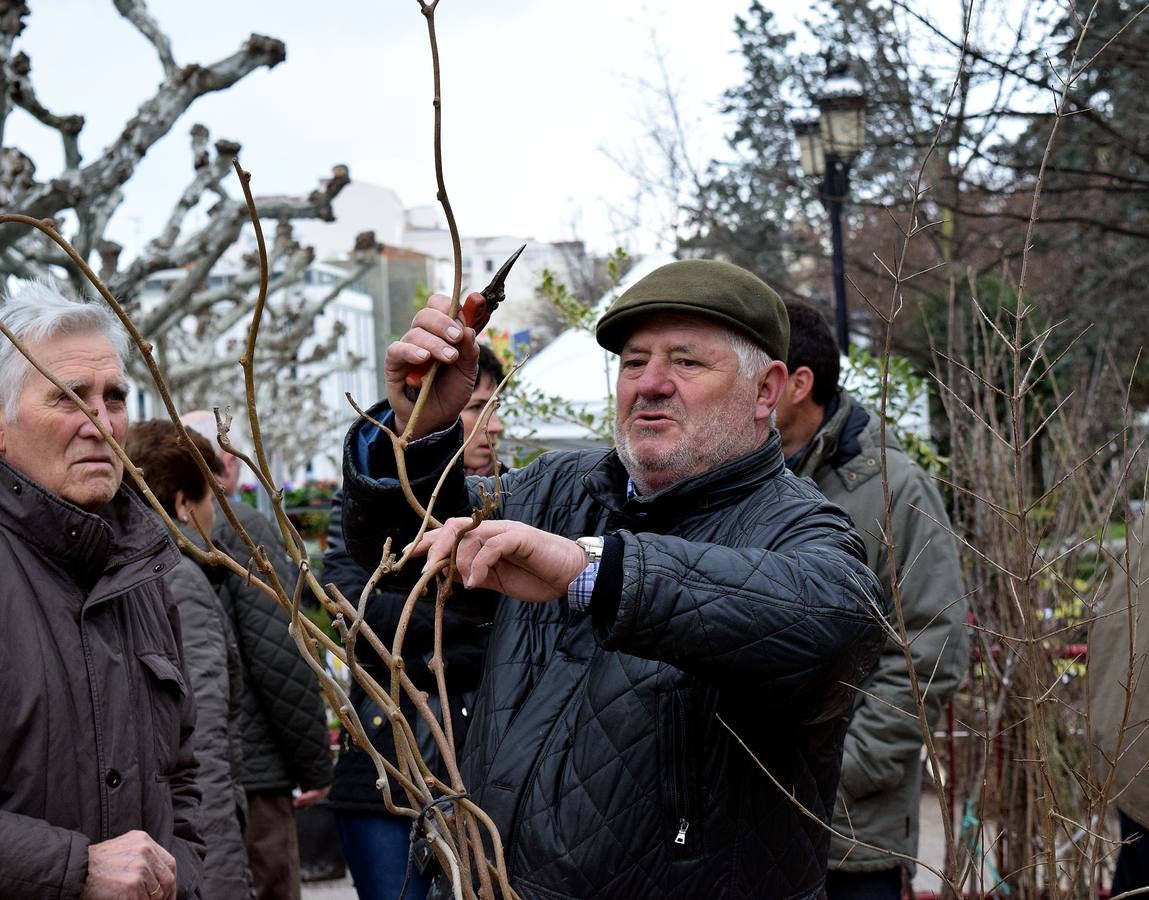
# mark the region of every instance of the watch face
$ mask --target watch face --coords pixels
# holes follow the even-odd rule
[[[583,548],[587,555],[590,562],[595,562],[601,559],[604,545],[603,537],[580,537],[576,542]]]

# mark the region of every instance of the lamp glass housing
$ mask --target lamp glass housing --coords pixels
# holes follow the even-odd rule
[[[805,175],[812,177],[820,177],[824,174],[826,165],[824,148],[821,136],[819,117],[816,113],[800,116],[795,116],[792,123],[798,143],[800,167]]]
[[[848,164],[858,155],[864,145],[865,135],[865,97],[859,93],[841,93],[826,95],[818,100],[821,111],[820,124],[820,135],[827,154],[837,157]]]

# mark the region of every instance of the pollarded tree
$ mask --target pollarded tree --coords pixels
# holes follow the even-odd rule
[[[209,64],[177,62],[169,39],[142,0],[113,0],[116,9],[154,49],[164,77],[108,146],[88,161],[80,151],[83,115],[47,109],[36,95],[29,56],[18,47],[30,6],[19,0],[0,1],[0,209],[53,220],[84,258],[99,257],[99,273],[154,346],[180,408],[230,404],[242,413],[243,394],[234,343],[256,302],[259,274],[253,250],[247,208],[231,165],[241,146],[232,140],[211,140],[209,130],[199,123],[190,127],[191,171],[162,229],[130,261],[121,261],[122,247],[108,236],[108,225],[143,157],[171,130],[199,97],[226,90],[257,69],[274,67],[286,58],[284,43],[253,33],[233,54]],[[351,263],[345,275],[320,293],[300,288],[315,253],[293,240],[290,222],[302,219],[333,220],[332,201],[350,179],[346,166],[338,166],[314,190],[298,196],[263,196],[255,198],[263,219],[280,223],[269,256],[271,279],[266,318],[276,337],[260,344],[261,391],[288,389],[277,381],[285,373],[296,398],[315,397],[317,377],[332,369],[356,364],[341,347],[339,329],[317,341],[310,326],[339,292],[362,274],[376,246],[372,235],[362,235],[348,252]],[[88,290],[75,264],[41,233],[10,226],[0,230],[0,276],[68,280],[78,292]],[[63,168],[47,177],[19,147],[3,145],[4,125],[18,109],[58,134],[63,147]],[[270,433],[275,433],[277,414],[289,418],[299,439],[285,444],[300,461],[313,453],[330,412],[317,403],[310,406],[312,428],[300,431],[301,403],[279,404],[269,396],[262,406]],[[140,385],[151,384],[143,370],[131,372]]]

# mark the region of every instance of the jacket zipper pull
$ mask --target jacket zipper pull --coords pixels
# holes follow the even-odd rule
[[[684,818],[680,820],[678,833],[674,840],[675,845],[685,845],[686,841],[686,833],[689,827],[689,822]]]

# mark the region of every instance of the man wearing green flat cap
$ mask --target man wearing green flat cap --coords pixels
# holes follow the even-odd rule
[[[858,684],[871,669],[882,640],[883,601],[849,518],[808,484],[787,473],[772,415],[786,381],[787,315],[778,294],[749,272],[723,262],[689,259],[658,268],[622,294],[597,325],[598,342],[618,355],[616,449],[552,453],[502,477],[494,515],[463,535],[481,491],[495,492],[493,479],[467,476],[456,463],[441,488],[436,513],[455,515],[415,548],[432,563],[456,549],[460,581],[499,592],[483,682],[462,762],[469,795],[490,815],[501,835],[512,885],[523,899],[821,897],[843,741]],[[412,488],[425,501],[464,438],[458,418],[474,384],[477,351],[473,332],[445,314],[447,298],[435,295],[386,357],[389,400],[376,406],[374,417],[398,431],[405,428],[413,406],[402,391],[408,371],[430,359],[442,364],[406,459]],[[388,537],[398,547],[411,540],[417,525],[402,496],[388,439],[373,424],[357,423],[345,444],[344,531],[350,553],[373,568]]]

